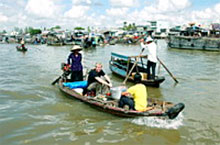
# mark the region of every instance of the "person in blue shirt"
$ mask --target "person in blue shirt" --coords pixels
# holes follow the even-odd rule
[[[70,65],[71,65],[71,80],[72,82],[77,81],[83,81],[83,67],[81,61],[82,61],[82,57],[81,53],[78,52],[82,50],[82,48],[80,46],[76,45],[75,44],[73,48],[71,48],[71,52],[67,60],[67,64]]]

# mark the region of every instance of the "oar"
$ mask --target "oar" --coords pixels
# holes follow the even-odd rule
[[[70,73],[71,72],[64,71],[62,75],[60,76],[55,80],[51,83],[51,85],[55,85],[62,77],[67,77]],[[87,70],[86,74],[88,74],[88,68],[86,65],[85,68],[87,68]],[[83,75],[83,77],[84,77],[84,76]]]
[[[144,48],[142,48],[141,52],[137,58],[129,72],[126,77],[124,81],[123,80],[123,84],[126,84],[126,82],[134,68],[138,62],[138,61],[142,54],[144,50]]]
[[[67,70],[69,70],[69,66],[65,66],[63,67],[67,67],[63,69],[63,74],[56,79],[56,80],[51,83],[51,85],[55,85],[62,77],[65,78],[71,73]]]
[[[160,63],[165,69],[173,79],[177,84],[179,82],[177,80],[169,70],[161,60],[157,57],[157,58]]]
[[[62,78],[68,79],[67,78],[70,73],[71,72],[67,71],[64,70],[63,74],[56,79],[56,80],[51,83],[53,85],[54,85]]]
[[[63,75],[59,76],[56,80],[51,83],[51,85],[55,85],[61,78],[62,76]]]

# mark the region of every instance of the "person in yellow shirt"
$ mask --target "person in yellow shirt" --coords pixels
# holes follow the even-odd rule
[[[141,75],[139,74],[135,74],[134,79],[136,84],[128,89],[126,92],[122,92],[122,95],[119,101],[119,107],[123,108],[126,105],[130,106],[129,107],[129,109],[140,111],[145,111],[147,107],[147,90],[145,85],[141,83]]]

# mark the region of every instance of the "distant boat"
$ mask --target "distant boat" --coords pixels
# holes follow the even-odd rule
[[[186,49],[195,50],[199,50],[216,51],[220,51],[220,39],[218,38],[207,37],[191,36],[169,36],[168,39],[168,47],[171,48]]]
[[[58,37],[56,32],[54,32],[49,34],[48,33],[47,44],[47,45],[56,46],[63,46],[64,44],[64,40],[63,39]]]
[[[20,46],[16,46],[17,51],[27,52],[25,51],[29,50],[27,48],[23,48]]]
[[[59,42],[51,41],[47,41],[47,45],[54,46],[63,46],[64,45],[63,42]]]
[[[82,46],[83,42],[83,39],[81,38],[75,38],[74,41],[74,45],[78,45]]]
[[[139,56],[127,56],[111,52],[111,60],[109,61],[109,65],[110,69],[113,73],[118,75],[121,77],[125,78],[128,74],[135,61]],[[134,82],[134,74],[138,72],[142,75],[142,83],[146,85],[147,86],[159,87],[160,83],[162,83],[165,79],[165,77],[161,76],[156,76],[155,79],[147,79],[146,68],[146,64],[144,66],[143,61],[143,59],[146,63],[147,56],[148,55],[142,55],[140,58],[138,64],[137,62],[137,67],[132,71],[131,76],[127,79],[133,82]]]
[[[92,39],[88,38],[90,39],[85,39],[82,46],[84,47],[82,48],[95,48],[96,47],[96,43],[95,43],[94,39]]]

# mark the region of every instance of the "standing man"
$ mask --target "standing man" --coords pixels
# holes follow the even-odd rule
[[[156,44],[150,36],[149,35],[145,41],[143,39],[141,42],[141,46],[142,48],[146,48],[148,51],[148,55],[147,70],[146,69],[147,73],[147,79],[155,79],[155,71],[157,60],[157,46]],[[152,74],[150,70],[150,69],[152,68]]]

